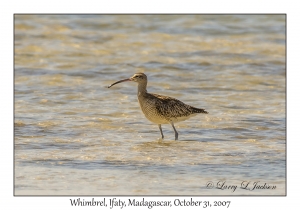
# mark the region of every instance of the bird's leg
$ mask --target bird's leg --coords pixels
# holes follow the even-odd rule
[[[174,122],[170,122],[174,130],[175,134],[175,140],[178,140],[178,132],[177,132],[173,123]]]
[[[161,134],[163,140],[164,138],[164,136],[162,131],[161,124],[158,124]]]

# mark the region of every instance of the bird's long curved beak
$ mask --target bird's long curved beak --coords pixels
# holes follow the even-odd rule
[[[109,88],[119,83],[126,82],[127,81],[131,81],[131,80],[129,77],[128,79],[124,79],[116,82],[108,86],[107,88]]]

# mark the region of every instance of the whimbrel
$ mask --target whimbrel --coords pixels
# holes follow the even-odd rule
[[[109,88],[119,83],[129,81],[133,81],[138,83],[138,91],[137,95],[140,107],[146,118],[150,121],[158,125],[161,135],[163,140],[164,136],[162,131],[161,124],[171,124],[174,130],[175,134],[175,140],[178,140],[178,133],[175,128],[174,123],[178,122],[183,121],[197,114],[197,113],[201,113],[208,114],[208,112],[203,109],[196,108],[192,106],[186,104],[174,98],[166,96],[150,93],[148,93],[146,88],[147,86],[147,76],[143,73],[135,73],[132,77],[118,81],[107,87]]]

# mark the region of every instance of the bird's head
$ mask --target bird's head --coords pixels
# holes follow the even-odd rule
[[[118,81],[114,83],[107,87],[109,88],[116,84],[123,82],[130,81],[136,82],[140,84],[147,83],[147,76],[143,73],[135,73],[133,76],[127,79],[125,79]]]
[[[147,82],[147,76],[143,73],[136,73],[129,79],[132,81],[140,83]]]

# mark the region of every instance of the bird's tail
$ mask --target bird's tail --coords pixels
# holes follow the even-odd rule
[[[196,113],[199,113],[208,114],[207,110],[206,112],[205,109],[201,109],[193,107],[193,111]]]

